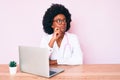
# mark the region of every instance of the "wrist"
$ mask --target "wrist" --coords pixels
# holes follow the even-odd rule
[[[49,47],[53,48],[54,42],[57,41],[53,38],[52,37],[49,43]]]

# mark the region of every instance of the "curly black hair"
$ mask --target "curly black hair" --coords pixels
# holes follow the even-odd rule
[[[48,8],[43,17],[43,22],[42,20],[43,28],[44,32],[50,34],[54,33],[53,32],[53,28],[51,27],[53,23],[53,20],[56,15],[61,14],[65,15],[67,24],[66,32],[67,31],[69,30],[71,26],[70,27],[71,17],[71,13],[70,15],[69,10],[62,5],[60,4],[52,4],[50,8]]]

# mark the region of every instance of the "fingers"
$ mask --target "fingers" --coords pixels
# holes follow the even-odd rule
[[[55,28],[55,32],[57,36],[58,35],[60,34],[60,28]]]
[[[59,28],[55,28],[54,33],[56,33],[56,35],[60,34],[60,29]]]
[[[60,31],[60,28],[55,28],[55,31]]]
[[[55,28],[54,31],[54,36],[52,36],[56,39],[58,39],[60,35],[60,29],[59,28]]]
[[[57,28],[54,28],[53,38],[56,40],[61,36],[61,32],[59,27],[55,27]]]

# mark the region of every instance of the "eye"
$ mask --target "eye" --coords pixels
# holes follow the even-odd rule
[[[58,23],[59,24],[66,23],[66,19],[60,20],[62,19],[55,19],[57,20],[52,20]]]
[[[59,19],[56,21],[59,23],[61,23],[61,20]]]
[[[63,22],[66,22],[66,19],[64,19]]]

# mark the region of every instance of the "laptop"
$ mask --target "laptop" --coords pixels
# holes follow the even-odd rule
[[[20,70],[21,72],[30,73],[36,75],[37,75],[49,78],[59,73],[64,71],[64,69],[58,68],[51,68],[49,64],[49,58],[48,49],[46,48],[35,47],[27,46],[19,46],[19,60]]]

